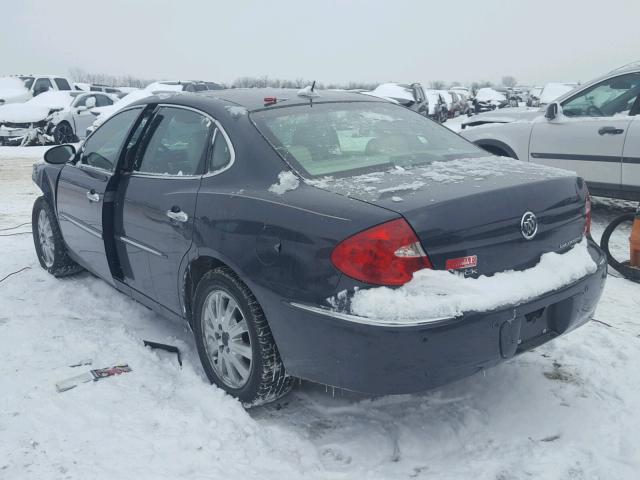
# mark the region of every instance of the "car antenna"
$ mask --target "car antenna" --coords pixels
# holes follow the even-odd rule
[[[298,96],[308,98],[310,102],[310,106],[313,106],[313,98],[318,97],[320,96],[316,90],[315,92],[315,88],[316,82],[315,79],[312,84],[305,87],[299,90],[297,94]]]

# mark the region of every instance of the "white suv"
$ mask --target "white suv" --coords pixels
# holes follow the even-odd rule
[[[565,94],[547,106],[545,110],[533,111],[515,110],[509,113],[506,108],[499,113],[480,114],[467,121],[460,134],[491,153],[575,171],[586,180],[592,194],[632,200],[640,200],[640,88],[640,63],[622,67]]]

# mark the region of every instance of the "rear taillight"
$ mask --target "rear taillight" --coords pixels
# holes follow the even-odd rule
[[[363,282],[371,284],[392,286],[405,284],[411,280],[415,272],[432,266],[415,233],[404,219],[397,219],[371,228],[354,235],[339,243],[332,252],[331,259],[336,268],[350,277]]]
[[[585,217],[584,234],[586,235],[590,235],[591,223],[591,203],[590,196],[587,192],[585,203]]]

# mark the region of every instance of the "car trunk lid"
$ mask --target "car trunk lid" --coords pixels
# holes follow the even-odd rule
[[[322,179],[311,182],[323,188],[397,212],[407,220],[417,234],[434,267],[440,269],[456,267],[469,276],[488,275],[510,269],[521,270],[535,265],[543,253],[565,250],[582,239],[584,228],[585,188],[582,181],[570,172],[499,157],[484,157],[435,163],[409,169],[395,168],[387,171],[336,179]],[[538,229],[532,239],[526,239],[522,229],[523,218],[529,211],[535,215]]]

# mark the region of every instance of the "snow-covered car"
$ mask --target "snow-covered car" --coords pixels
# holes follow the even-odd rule
[[[431,89],[424,89],[425,95],[427,99],[428,103],[428,116],[433,119],[441,123],[443,123],[447,120],[448,116],[448,112],[445,101],[441,94],[437,90]]]
[[[91,124],[87,126],[86,135],[87,136],[114,114],[120,110],[137,101],[163,91],[156,92],[146,88],[133,91],[111,105],[107,106],[96,107],[90,110],[93,116]]]
[[[640,121],[637,116],[640,112],[640,65],[618,69],[568,92],[549,104],[546,109],[508,109],[476,116],[463,123],[461,135],[494,154],[567,169],[575,171],[588,182],[591,194],[631,200],[640,200]]]
[[[361,92],[364,94],[390,100],[425,116],[429,116],[429,106],[428,101],[422,86],[418,83],[409,84],[391,83],[386,83],[378,86],[373,90],[369,92]]]
[[[0,106],[0,143],[5,144],[19,145],[60,143],[69,143],[84,138],[87,128],[96,118],[90,113],[90,109],[96,106],[108,106],[114,104],[114,97],[98,92],[62,91],[50,91],[42,94],[24,103]]]
[[[33,97],[20,79],[16,77],[0,77],[0,106],[12,103],[22,103]]]
[[[504,94],[490,87],[479,88],[473,99],[474,113],[479,113],[493,110],[504,107],[508,105],[508,100]]]
[[[540,103],[540,95],[544,87],[537,86],[530,89],[527,94],[526,106],[531,107],[538,107]]]
[[[56,75],[19,75],[18,77],[23,81],[25,86],[30,91],[30,97],[35,97],[48,91],[69,91],[73,90],[72,84],[67,77]]]

